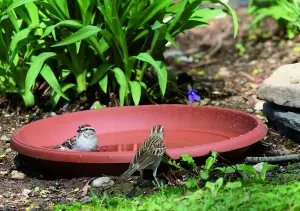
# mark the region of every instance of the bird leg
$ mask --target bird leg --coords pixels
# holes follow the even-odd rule
[[[143,170],[140,170],[140,177],[142,181],[143,179]]]
[[[158,181],[156,176],[157,172],[157,168],[156,167],[153,171],[153,176],[156,182],[159,187],[160,189],[161,187]]]

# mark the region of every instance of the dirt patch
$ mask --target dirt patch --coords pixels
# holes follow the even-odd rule
[[[210,105],[235,109],[252,113],[257,100],[256,89],[259,83],[271,74],[273,70],[284,64],[299,62],[300,53],[292,50],[294,46],[300,45],[297,40],[285,40],[275,35],[265,38],[249,36],[248,31],[250,19],[246,14],[246,9],[242,8],[237,10],[240,21],[238,37],[233,39],[231,17],[222,18],[212,22],[210,27],[202,29],[194,29],[184,34],[180,35],[177,39],[183,53],[187,56],[198,56],[199,62],[181,63],[173,59],[168,59],[168,66],[175,73],[187,73],[193,77],[191,81],[198,90],[204,105]],[[39,210],[49,210],[53,203],[71,203],[82,199],[81,190],[91,178],[62,179],[58,178],[53,180],[44,179],[44,175],[25,175],[19,174],[20,179],[12,179],[12,171],[17,169],[14,163],[15,152],[10,149],[10,137],[13,132],[24,125],[36,120],[58,114],[86,109],[85,104],[67,105],[61,109],[43,110],[36,108],[27,112],[15,106],[11,107],[6,102],[6,106],[1,110],[0,119],[0,210],[23,210],[27,207],[35,208]],[[248,155],[273,155],[297,153],[299,149],[299,145],[280,136],[270,129],[268,134],[262,142],[255,145],[248,151]],[[271,22],[267,22],[268,30],[274,32],[276,28]],[[244,52],[235,47],[238,42],[244,47]],[[261,112],[256,114],[262,116]]]

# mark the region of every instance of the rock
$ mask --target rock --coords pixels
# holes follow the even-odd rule
[[[26,199],[27,198],[30,196],[27,194],[31,193],[31,190],[29,189],[23,189],[22,193],[22,197],[23,195]]]
[[[78,201],[82,204],[87,204],[92,202],[92,198],[88,196],[86,196],[84,197]]]
[[[218,72],[217,74],[222,77],[225,78],[227,78],[231,76],[231,74],[229,70],[227,70],[229,69],[225,67],[221,67]]]
[[[1,141],[6,141],[4,142],[10,141],[10,138],[6,135],[2,135],[0,138]]]
[[[8,171],[7,171],[3,170],[5,171],[0,171],[0,176],[4,176],[4,175],[8,174]]]
[[[14,179],[24,179],[25,175],[24,173],[16,171],[17,170],[13,170],[11,173],[11,178]]]
[[[51,111],[50,116],[53,116],[51,117],[58,115],[54,112],[52,112]]]
[[[5,152],[7,152],[7,153],[12,151],[12,149],[10,147],[6,149]]]
[[[253,109],[249,108],[245,110],[249,113],[253,113],[255,111]]]
[[[263,113],[274,128],[275,129],[277,130],[279,134],[285,136],[290,139],[296,141],[300,142],[300,109],[296,108],[291,108],[274,104],[275,103],[266,102],[263,107]]]
[[[266,101],[258,101],[255,105],[254,109],[255,111],[259,111],[263,110],[263,106],[265,102]]]
[[[114,184],[114,183],[113,179],[112,181],[110,177],[100,177],[96,179],[92,182],[91,186],[94,187],[104,187],[109,186]]]
[[[261,163],[257,163],[256,165],[253,165],[254,169],[259,173],[261,173],[263,165],[263,162],[259,162]]]
[[[298,108],[300,108],[300,84],[294,82],[300,78],[300,63],[292,64],[284,65],[275,70],[271,76],[265,80],[263,82],[258,88],[257,94],[260,99],[272,102],[276,104],[281,105]],[[291,80],[294,83],[290,83]]]

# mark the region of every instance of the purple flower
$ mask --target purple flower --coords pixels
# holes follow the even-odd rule
[[[188,97],[188,98],[191,103],[200,101],[201,99],[201,97],[195,93],[199,92],[197,90],[192,88],[188,88],[188,93],[187,91]]]

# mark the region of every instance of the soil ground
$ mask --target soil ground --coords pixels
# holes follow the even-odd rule
[[[263,26],[264,32],[262,37],[249,36],[248,30],[251,18],[247,16],[245,7],[236,10],[240,20],[238,37],[233,38],[232,21],[230,17],[215,19],[208,28],[196,29],[191,30],[181,35],[177,38],[181,51],[186,55],[197,55],[201,57],[199,62],[181,63],[171,58],[168,65],[176,73],[186,72],[192,76],[204,104],[235,109],[252,113],[257,102],[256,89],[260,82],[269,76],[272,72],[283,64],[299,62],[300,54],[295,47],[300,46],[300,42],[296,39],[292,40],[286,40],[274,34],[276,30],[275,24],[271,21],[266,21]],[[49,180],[43,179],[43,175],[26,175],[20,179],[11,179],[12,170],[17,170],[13,160],[17,153],[10,149],[10,137],[13,132],[24,125],[36,120],[50,116],[54,113],[59,114],[84,109],[79,105],[72,105],[66,106],[62,109],[57,109],[50,111],[41,110],[37,108],[26,111],[17,106],[12,106],[13,102],[2,100],[5,105],[0,112],[0,210],[23,210],[30,207],[39,210],[48,210],[52,203],[69,203],[80,200],[80,191],[90,178],[63,179]],[[264,150],[259,152],[255,146],[247,154],[264,154],[273,155],[297,153],[299,149],[299,145],[278,135],[270,128],[266,138],[257,145],[264,145]],[[236,43],[241,43],[246,51],[242,54],[236,47]],[[257,115],[263,117],[258,111]]]

